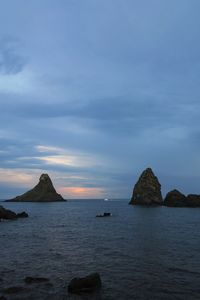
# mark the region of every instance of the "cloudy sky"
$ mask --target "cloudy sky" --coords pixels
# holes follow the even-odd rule
[[[186,193],[200,193],[200,4],[200,0],[35,0],[0,0],[0,195],[1,199],[12,197],[22,193],[36,184],[41,173],[49,173],[57,190],[67,198],[129,198],[134,184],[143,169],[150,166],[158,177],[162,185],[163,196],[169,189],[177,188]]]

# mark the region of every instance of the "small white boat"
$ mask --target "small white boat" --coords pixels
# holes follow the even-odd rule
[[[110,199],[106,198],[105,197],[104,201],[108,201]]]

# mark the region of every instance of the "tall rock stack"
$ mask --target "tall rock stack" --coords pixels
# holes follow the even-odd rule
[[[20,196],[18,196],[12,199],[6,201],[15,202],[48,202],[61,201],[65,201],[61,195],[57,193],[48,174],[42,174],[40,177],[39,182],[34,188]]]
[[[161,191],[161,185],[158,180],[158,179],[154,174],[151,168],[146,168],[148,169],[144,170],[134,187],[132,196],[131,200],[128,204],[137,205],[150,205],[148,206],[155,205],[162,205],[163,201]]]

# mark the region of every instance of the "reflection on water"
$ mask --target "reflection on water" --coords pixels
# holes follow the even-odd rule
[[[26,210],[31,218],[10,222],[0,222],[0,289],[11,286],[23,286],[29,289],[17,294],[9,295],[9,299],[35,299],[39,300],[50,299],[136,299],[200,299],[200,290],[199,286],[200,276],[200,224],[199,219],[200,209],[175,208],[159,207],[150,208],[129,206],[125,200],[119,201],[86,201],[71,201],[64,203],[5,203],[4,206],[16,211]],[[101,291],[93,295],[84,295],[80,296],[68,295],[66,287],[68,282],[75,276],[83,276],[93,272],[100,272],[104,286]],[[49,278],[53,286],[44,283],[27,286],[23,280],[27,276],[40,276]],[[112,212],[113,216],[108,218],[95,218],[96,215],[105,211]]]

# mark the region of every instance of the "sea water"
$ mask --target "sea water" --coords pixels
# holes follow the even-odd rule
[[[124,300],[132,299],[137,300],[164,299],[168,300],[173,299],[200,299],[200,208],[141,207],[128,205],[128,200],[123,199],[116,201],[90,200],[79,200],[55,203],[2,203],[5,207],[17,212],[25,211],[29,213],[29,218],[15,221],[5,221],[0,223],[0,296],[4,295],[9,299],[45,300],[68,299],[92,299],[111,300],[115,299]],[[102,280],[102,289],[94,294],[76,295],[69,295],[66,288],[72,278],[87,275],[94,272],[99,272]],[[49,279],[51,284],[45,283],[27,285],[24,281],[25,276],[45,277]],[[3,294],[2,289],[13,286],[21,286],[25,288],[22,292],[7,295]],[[96,218],[95,215],[110,211],[113,217]]]

